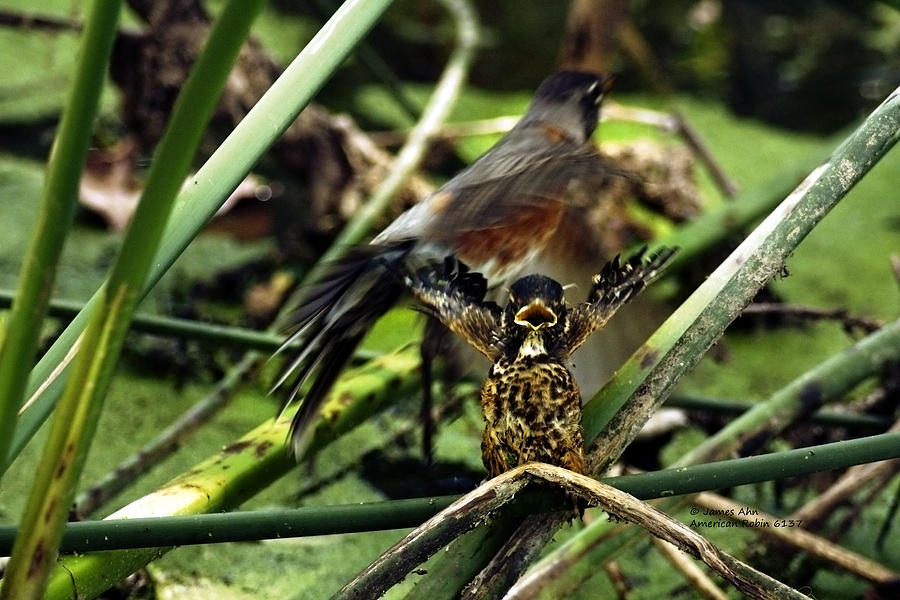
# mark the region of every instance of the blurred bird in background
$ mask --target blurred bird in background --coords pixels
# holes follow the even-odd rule
[[[294,401],[302,387],[306,391],[291,427],[292,450],[299,458],[310,442],[311,425],[332,385],[375,320],[393,306],[404,293],[404,284],[389,271],[403,272],[406,265],[420,265],[452,255],[486,277],[491,288],[507,285],[524,272],[540,272],[561,281],[591,288],[591,266],[603,262],[598,241],[583,215],[584,207],[570,200],[574,188],[599,191],[610,178],[634,177],[603,159],[589,142],[598,122],[600,106],[612,79],[575,71],[560,71],[543,81],[523,118],[486,153],[412,208],[400,215],[370,243],[352,248],[309,288],[294,319],[294,331],[284,345],[299,343],[301,349],[289,359],[275,386],[289,385],[283,407]],[[637,335],[621,334],[625,342],[604,343],[605,349],[589,358],[589,368],[577,373],[585,390],[594,391],[652,327],[642,321],[625,328],[639,331]],[[428,373],[436,344],[423,344],[423,369]],[[427,333],[426,340],[441,339]]]

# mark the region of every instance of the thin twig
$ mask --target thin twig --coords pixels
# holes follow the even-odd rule
[[[685,554],[672,544],[657,538],[653,538],[653,544],[664,558],[680,573],[701,596],[710,600],[727,600],[728,596],[703,572],[695,562],[688,560]]]
[[[619,598],[624,600],[628,597],[630,590],[629,585],[617,562],[613,560],[608,562],[604,565],[604,569]]]
[[[892,254],[890,257],[891,268],[898,286],[900,286],[900,254]]]
[[[782,519],[754,509],[756,513],[751,517],[756,521],[769,525],[754,527],[755,532],[782,541],[839,567],[862,578],[878,584],[900,581],[900,575],[880,564],[826,540],[801,528],[801,524],[796,524],[792,527],[787,519]],[[749,519],[739,513],[747,510],[747,506],[710,492],[703,492],[696,495],[691,501],[697,505],[717,511],[717,515],[738,521]],[[784,523],[783,527],[772,526],[775,522]]]
[[[600,122],[617,121],[632,122],[651,126],[666,132],[674,133],[678,132],[678,124],[670,114],[643,108],[623,105],[607,99],[600,117]],[[479,135],[500,135],[506,133],[521,119],[521,115],[505,115],[492,118],[445,124],[435,133],[434,139],[451,140]],[[409,137],[410,131],[396,129],[370,133],[369,136],[374,143],[383,146],[397,145]]]
[[[809,306],[775,303],[754,303],[749,305],[744,309],[743,314],[770,314],[783,315],[801,319],[818,320],[836,320],[841,322],[845,330],[849,333],[854,329],[859,329],[867,333],[871,333],[882,327],[884,323],[877,319],[852,315],[845,308],[831,309],[825,309]]]
[[[468,137],[483,135],[501,135],[506,133],[521,119],[521,115],[506,115],[492,118],[453,123],[446,123],[434,134],[434,140],[452,141]],[[372,132],[368,134],[371,140],[377,145],[387,147],[399,145],[410,135],[408,130],[395,129],[391,130]]]
[[[83,22],[78,19],[57,16],[47,14],[39,15],[35,13],[29,13],[4,9],[0,11],[0,25],[4,26],[29,30],[62,31],[80,32],[83,27]]]
[[[871,505],[892,479],[893,473],[891,476],[883,477],[879,480],[875,480],[873,485],[870,486],[863,497],[857,502],[850,503],[850,509],[836,524],[831,535],[830,539],[837,539],[845,532],[861,521],[862,512]]]
[[[736,183],[729,178],[722,167],[715,159],[709,149],[696,130],[690,125],[682,114],[677,110],[673,112],[673,117],[677,125],[677,131],[694,153],[708,169],[714,181],[729,200],[735,197],[740,191]]]

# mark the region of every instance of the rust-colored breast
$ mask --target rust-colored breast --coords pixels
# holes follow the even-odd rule
[[[503,224],[487,227],[470,229],[452,234],[450,243],[461,260],[475,268],[490,265],[489,277],[502,277],[505,272],[514,272],[524,262],[536,254],[541,253],[561,222],[564,208],[562,202],[548,201],[542,205],[516,209]]]

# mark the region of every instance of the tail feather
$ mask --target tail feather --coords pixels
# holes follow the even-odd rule
[[[412,246],[412,240],[390,245],[367,245],[356,247],[330,266],[326,274],[308,288],[302,305],[293,316],[294,331],[275,354],[300,341],[303,345],[301,350],[291,358],[277,380],[274,389],[289,383],[290,388],[282,405],[282,410],[300,395],[301,389],[312,381],[291,424],[292,450],[298,458],[304,453],[310,441],[313,421],[333,384],[351,358],[356,347],[377,319],[395,303],[403,290],[402,283],[395,278],[385,276],[388,271],[405,259]]]

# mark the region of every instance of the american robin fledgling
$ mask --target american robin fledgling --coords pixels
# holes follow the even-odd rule
[[[388,273],[411,262],[418,264],[452,255],[485,275],[493,287],[510,281],[534,263],[571,263],[581,247],[592,243],[579,209],[566,202],[567,188],[577,180],[589,186],[612,176],[629,176],[606,163],[588,142],[598,123],[600,103],[611,81],[588,73],[565,71],[550,76],[540,85],[524,117],[495,146],[421,202],[402,214],[368,244],[352,248],[318,281],[310,286],[294,320],[296,330],[285,345],[300,341],[303,348],[289,360],[275,387],[289,382],[290,390],[283,404],[291,402],[306,381],[313,380],[292,423],[292,447],[297,457],[304,452],[310,438],[310,425],[329,389],[374,321],[392,306],[403,293],[403,285]]]
[[[489,359],[493,364],[480,392],[485,425],[482,446],[483,461],[492,477],[527,462],[545,462],[581,473],[585,471],[584,438],[581,417],[582,396],[569,368],[570,356],[624,304],[634,297],[659,274],[675,253],[677,249],[663,248],[647,257],[643,250],[626,260],[613,259],[596,275],[586,301],[571,308],[565,303],[563,286],[543,275],[530,275],[516,281],[510,288],[505,309],[484,300],[486,284],[483,278],[452,259],[446,260],[443,267],[425,267],[412,274],[404,275],[405,284],[430,313]]]

